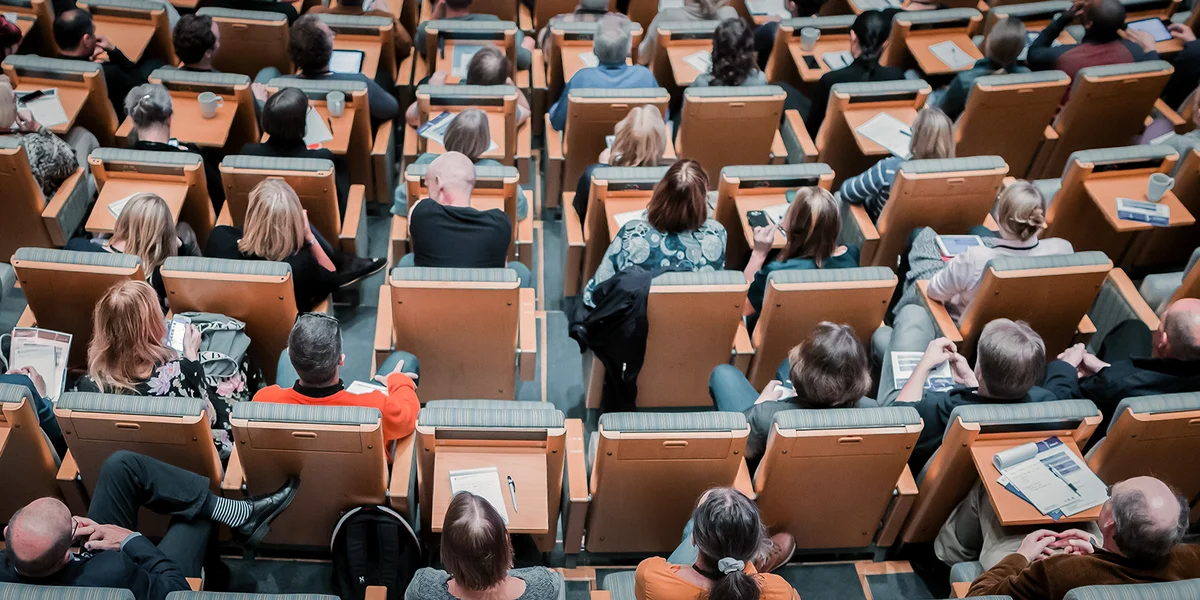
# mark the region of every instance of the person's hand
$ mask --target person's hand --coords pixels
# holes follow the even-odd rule
[[[520,45],[525,49],[532,51],[536,46],[535,40],[531,37],[524,37]]]
[[[783,396],[783,391],[777,388],[781,385],[781,381],[772,379],[774,380],[769,381],[760,395],[755,402],[756,405],[764,402],[779,401]]]
[[[608,164],[611,157],[611,148],[605,148],[601,153],[598,158],[598,162],[604,164]]]
[[[1062,14],[1070,19],[1074,20],[1079,17],[1079,15],[1083,13],[1087,5],[1087,0],[1074,0],[1071,6],[1064,10]]]
[[[1030,563],[1044,558],[1050,554],[1050,546],[1058,540],[1058,534],[1049,530],[1041,529],[1028,534],[1024,539],[1018,548],[1017,552],[1026,558]]]
[[[1196,41],[1197,37],[1192,28],[1184,24],[1173,24],[1167,27],[1173,38],[1177,39],[1186,44],[1191,42]]]
[[[194,361],[198,360],[198,354],[200,347],[202,338],[198,329],[193,325],[189,324],[184,335],[183,345],[185,358]]]
[[[1057,534],[1057,540],[1051,544],[1051,548],[1059,549],[1068,554],[1086,555],[1095,553],[1095,538],[1090,534],[1078,529],[1070,529]]]
[[[931,369],[949,360],[953,354],[957,351],[955,344],[947,338],[941,337],[935,339],[929,343],[920,361],[927,369]]]
[[[105,524],[93,524],[93,531],[89,537],[88,541],[84,544],[84,548],[89,551],[119,550],[122,542],[135,532],[129,530],[115,525]]]
[[[25,375],[30,379],[39,395],[45,398],[46,392],[45,383],[44,379],[36,370],[29,366],[25,366],[18,369],[12,369],[8,371],[8,374],[14,374]]]
[[[775,233],[778,227],[773,225],[766,227],[756,227],[753,231],[753,252],[764,255],[771,250],[775,239]]]
[[[269,96],[266,84],[255,82],[251,84],[251,88],[252,94],[257,101],[265,103]]]
[[[437,71],[432,75],[430,76],[429,83],[431,85],[446,85],[449,73],[445,71]]]
[[[101,35],[96,35],[96,45],[106,51],[112,51],[115,47],[105,36]]]
[[[91,519],[84,517],[73,516],[72,519],[75,526],[72,544],[73,545],[82,540],[89,538],[95,531],[97,524]]]
[[[972,387],[978,387],[978,382],[973,370],[969,365],[965,357],[956,352],[950,355],[949,363],[952,376],[956,383]]]
[[[1082,377],[1093,375],[1110,365],[1106,362],[1091,354],[1085,352],[1082,361],[1077,367],[1077,374]]]
[[[17,111],[16,116],[16,121],[19,131],[26,133],[36,133],[41,127],[29,109],[25,108]]]
[[[400,359],[397,364],[389,374],[378,374],[373,377],[375,381],[383,385],[387,386],[387,377],[393,373],[400,373],[405,375],[411,379],[416,379],[417,375],[414,373],[404,371],[405,361]]]
[[[1088,354],[1085,347],[1082,343],[1078,343],[1065,350],[1057,356],[1057,360],[1065,362],[1074,367],[1078,367],[1082,362],[1085,355]]]
[[[1146,52],[1153,52],[1156,48],[1156,43],[1151,33],[1139,30],[1127,29],[1126,34],[1127,38],[1133,41],[1141,47]]]

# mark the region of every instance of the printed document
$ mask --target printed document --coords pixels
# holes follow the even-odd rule
[[[684,57],[684,61],[701,73],[708,73],[711,68],[711,51],[699,51]]]
[[[28,102],[20,101],[21,107],[28,108],[38,123],[48,128],[70,122],[59,97],[57,87],[43,90],[42,95]]]
[[[786,214],[790,205],[785,203],[785,204],[776,205],[765,208],[763,211],[771,221],[773,223],[777,225],[782,225]]]
[[[45,396],[53,401],[57,400],[64,388],[67,363],[72,335],[51,330],[34,328],[13,328],[9,360],[10,369],[16,370],[25,367],[30,367],[40,375],[45,383],[46,392]]]
[[[504,500],[500,476],[496,467],[483,467],[485,468],[457,470],[448,472],[452,494],[457,494],[461,492],[469,492],[485,499],[495,508],[507,526],[509,519]]]
[[[957,70],[969,67],[975,65],[976,59],[958,46],[953,40],[949,40],[929,46],[930,52],[942,62],[952,69]]]
[[[746,0],[745,4],[749,13],[754,16],[760,16],[777,17],[783,19],[787,19],[792,16],[785,6],[784,0]]]
[[[912,352],[892,351],[891,356],[895,389],[901,389],[912,375],[923,354],[922,352]],[[930,371],[924,385],[924,389],[935,391],[945,391],[955,386],[948,360]]]
[[[109,212],[115,219],[119,217],[128,203],[134,196],[139,194],[135,193],[113,202],[108,205]]]
[[[1058,438],[1054,437],[1038,442],[1030,442],[997,453],[993,458],[993,464],[1002,475],[1000,483],[1029,502],[1043,514],[1056,518],[1073,515],[1106,502],[1108,496],[1105,484],[1094,475],[1081,458]]]
[[[892,154],[905,160],[909,159],[911,155],[910,149],[912,138],[912,132],[910,127],[888,113],[882,112],[857,128],[856,131],[860,134],[888,150]]]
[[[456,43],[453,48],[451,75],[457,78],[461,79],[466,77],[468,65],[476,53],[485,46],[484,45]]]
[[[596,67],[600,64],[598,58],[594,52],[589,51],[578,54],[578,56],[582,63],[587,67]]]

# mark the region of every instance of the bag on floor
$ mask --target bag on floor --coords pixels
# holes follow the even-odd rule
[[[384,506],[362,506],[349,511],[337,522],[331,541],[334,575],[342,600],[363,600],[368,586],[382,586],[387,588],[387,600],[401,600],[415,573],[422,565],[419,540],[406,520],[396,512]]]

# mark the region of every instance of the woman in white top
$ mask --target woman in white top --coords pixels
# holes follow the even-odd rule
[[[977,294],[988,261],[994,258],[1009,256],[1044,256],[1073,253],[1073,247],[1068,241],[1057,238],[1039,240],[1038,235],[1046,226],[1047,202],[1033,185],[1026,181],[1018,181],[1005,189],[999,197],[995,211],[1000,240],[990,245],[973,247],[950,260],[929,282],[928,296],[943,303],[956,323]]]

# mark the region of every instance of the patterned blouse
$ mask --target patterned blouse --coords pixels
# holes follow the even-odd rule
[[[47,204],[65,180],[70,177],[78,167],[75,151],[67,142],[53,134],[49,129],[43,127],[34,133],[15,133],[7,134],[17,137],[20,144],[24,149],[34,177],[40,187]]]
[[[717,221],[709,219],[696,230],[675,234],[666,234],[659,231],[644,220],[636,219],[626,223],[617,233],[605,254],[595,274],[583,290],[583,301],[587,306],[594,307],[592,294],[596,287],[619,272],[633,265],[637,265],[650,269],[658,267],[683,267],[696,272],[706,272],[724,269],[727,234],[725,228]]]

